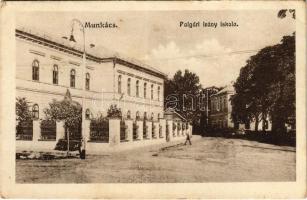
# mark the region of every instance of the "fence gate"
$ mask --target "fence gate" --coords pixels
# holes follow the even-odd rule
[[[41,126],[41,139],[44,140],[56,140],[56,121],[52,120],[43,120],[41,123],[40,128]]]
[[[90,124],[90,141],[99,142],[104,142],[108,143],[109,141],[109,121],[107,120],[98,121],[96,120],[92,120]]]
[[[133,140],[137,140],[138,138],[137,132],[138,128],[138,124],[137,126],[136,122],[133,122]]]
[[[33,138],[33,121],[31,120],[27,121],[20,121],[16,127],[16,139],[19,140],[32,140]]]

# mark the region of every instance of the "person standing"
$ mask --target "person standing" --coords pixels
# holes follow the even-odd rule
[[[86,157],[85,145],[85,141],[83,137],[81,140],[79,151],[80,157],[80,159],[85,159]]]
[[[187,130],[186,135],[186,140],[184,144],[185,146],[188,141],[190,145],[192,145],[191,141],[191,137],[189,132]]]

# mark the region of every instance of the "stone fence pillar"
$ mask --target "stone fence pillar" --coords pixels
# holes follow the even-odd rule
[[[85,130],[84,128],[85,132],[83,136],[84,141],[86,141],[86,142],[90,140],[90,126],[91,120],[85,120]]]
[[[185,128],[181,130],[184,130],[182,132],[182,136],[185,136],[187,131],[187,127],[185,122],[184,121],[182,128]]]
[[[126,134],[126,139],[131,142],[133,141],[133,120],[131,119],[125,119],[125,124],[127,127],[126,131],[127,135]]]
[[[173,127],[172,133],[173,137],[177,137],[177,133],[178,127],[177,128],[178,125],[176,121],[175,123],[174,121],[173,125],[172,129]]]
[[[154,135],[157,140],[159,137],[159,130],[160,126],[159,128],[159,122],[157,121],[152,124],[155,126],[155,127],[153,135]]]
[[[32,141],[37,141],[39,140],[41,135],[40,120],[33,120],[33,136]]]
[[[137,129],[137,139],[142,140],[143,138],[143,121],[142,120],[138,120],[137,119],[136,124],[138,128]]]
[[[115,146],[119,144],[120,142],[120,121],[122,121],[118,118],[110,118],[109,121],[109,142],[110,146]]]
[[[177,136],[182,136],[182,124],[180,120],[178,123],[178,129]]]
[[[173,121],[171,120],[167,120],[167,122],[166,122],[168,126],[168,134],[166,135],[167,141],[171,141],[173,137]]]
[[[159,123],[161,127],[162,131],[161,129],[162,133],[162,138],[165,138],[166,136],[166,120],[164,119],[159,119]]]
[[[189,127],[188,131],[189,129],[189,134],[192,135],[192,125],[189,124],[188,127]]]
[[[65,135],[64,121],[56,121],[56,141],[58,141],[60,139],[64,139]]]
[[[146,138],[148,139],[152,139],[152,121],[145,121],[145,125],[147,126],[147,131]]]

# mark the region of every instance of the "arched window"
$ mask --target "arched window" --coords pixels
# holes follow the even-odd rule
[[[75,85],[75,79],[76,73],[74,69],[72,69],[70,73],[70,87],[73,87],[74,89]]]
[[[119,75],[118,78],[118,93],[121,93],[122,92],[121,87],[122,87],[121,80],[121,75]]]
[[[127,119],[131,119],[131,113],[129,109],[127,112]]]
[[[91,115],[91,113],[90,109],[86,109],[85,116],[86,119],[89,120]]]
[[[127,83],[127,93],[130,97],[131,93],[131,80],[132,79],[128,78]]]
[[[151,120],[155,119],[154,118],[154,113],[152,111],[151,116]]]
[[[136,119],[140,119],[140,115],[138,110],[136,113]]]
[[[55,64],[53,67],[53,84],[58,84],[58,66]]]
[[[86,81],[85,79],[86,83],[86,90],[90,90],[90,74],[88,73],[86,73]]]
[[[137,80],[136,83],[136,97],[139,97],[139,80]]]
[[[160,86],[158,86],[157,94],[158,98],[158,101],[160,101]]]
[[[146,98],[147,94],[147,83],[144,83],[144,98]]]
[[[151,98],[153,101],[153,87],[154,87],[152,83],[151,88]]]
[[[147,112],[144,112],[144,118],[146,121],[147,117]]]
[[[38,81],[39,79],[39,61],[38,60],[34,60],[32,64],[32,80],[34,80]]]
[[[39,119],[39,106],[36,104],[34,104],[32,108],[32,114],[34,119]]]

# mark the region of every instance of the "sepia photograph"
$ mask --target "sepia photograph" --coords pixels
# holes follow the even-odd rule
[[[271,9],[157,9],[147,10],[137,9],[92,11],[86,10],[53,10],[15,11],[11,34],[14,64],[10,66],[14,72],[13,83],[14,125],[10,134],[14,136],[13,150],[14,164],[12,170],[15,175],[9,178],[17,185],[40,184],[94,184],[130,184],[239,183],[296,183],[298,179],[298,146],[297,136],[307,134],[298,128],[298,100],[305,99],[296,92],[302,88],[302,81],[298,82],[297,76],[305,70],[305,63],[299,66],[297,55],[298,33],[297,24],[303,21],[298,16],[299,9],[279,6]],[[305,54],[303,49],[299,54]]]

